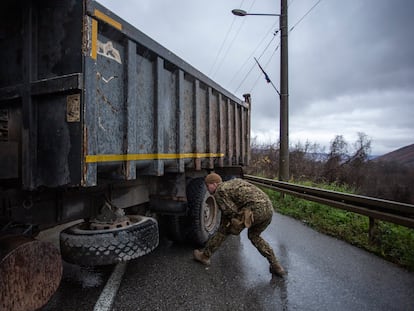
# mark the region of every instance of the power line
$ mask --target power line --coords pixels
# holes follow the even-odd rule
[[[229,29],[220,47],[213,63],[213,64],[210,69],[209,74],[210,75],[218,60],[219,56],[222,51],[226,41],[233,27],[236,17],[235,15],[233,18],[233,20]]]
[[[234,93],[238,93],[237,92],[243,84],[254,68],[255,66],[254,62],[250,69],[240,83],[234,92]]]
[[[231,85],[231,84],[234,80],[240,73],[242,70],[251,59],[259,48],[263,43],[266,38],[271,31],[275,28],[276,24],[279,21],[276,21],[262,39],[250,55],[246,58],[245,62],[244,62],[233,76],[231,79],[228,84]],[[273,38],[272,39],[273,41]]]
[[[224,55],[219,62],[217,67],[213,74],[213,76],[218,72],[227,56],[230,50],[239,34],[243,25],[244,25],[245,21],[246,20],[243,20],[235,35],[230,43],[227,48],[224,54]]]
[[[246,74],[245,76],[240,83],[235,91],[236,92],[238,91],[250,74],[254,68],[255,67],[255,63],[253,63],[252,67],[250,69]],[[279,31],[277,30],[273,35],[272,39],[269,42],[262,52],[258,58],[260,60],[261,58],[269,47],[275,38]]]
[[[290,32],[298,25],[309,15],[311,11],[315,9],[315,7],[323,0],[318,0],[299,20],[290,28],[289,32]],[[245,81],[252,71],[255,66],[255,64],[253,64],[253,65],[250,69],[237,88],[235,92],[237,92],[241,86]],[[265,66],[265,69],[267,66],[270,62],[276,51],[279,47],[279,45],[278,45],[272,54],[269,60]],[[256,80],[252,87],[251,92],[255,87],[260,78],[260,75]],[[267,46],[261,55],[258,59],[260,59],[264,52],[268,47],[269,46]],[[291,5],[294,0],[293,0],[288,4]]]
[[[257,59],[255,58],[254,58],[257,64],[264,75],[266,80],[266,82],[271,84],[278,94],[280,97],[280,93],[279,91],[271,80],[267,73],[265,71],[261,66]]]
[[[302,17],[303,18],[301,18],[291,27],[289,31],[291,32],[298,24],[302,22],[305,17],[318,5],[322,0],[318,0]]]
[[[213,76],[218,72],[227,56],[230,50],[239,34],[246,20],[244,19],[241,24],[232,40],[228,46],[226,51],[224,55],[221,59],[216,69],[212,75]],[[248,10],[250,11],[254,5],[256,1],[257,0],[254,0]],[[243,0],[241,4],[243,4],[244,0]]]
[[[271,55],[268,60],[264,66],[266,68],[267,68],[276,52],[279,49],[280,45],[281,44],[278,44]],[[260,79],[260,74],[254,83],[250,91],[250,93],[252,93],[254,88],[255,88],[257,84]],[[277,89],[272,83],[273,86],[277,92],[280,97],[280,93]]]
[[[232,29],[234,24],[237,17],[235,16],[234,16],[231,24],[223,40],[214,61],[212,66],[211,67],[208,75],[210,76],[211,73],[217,62],[227,40],[230,33]],[[241,8],[245,0],[242,0],[240,6]]]

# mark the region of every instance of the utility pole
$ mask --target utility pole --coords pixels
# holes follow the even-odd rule
[[[279,94],[280,116],[280,122],[279,131],[280,135],[279,142],[280,140],[279,155],[279,174],[278,179],[281,181],[288,181],[290,177],[289,170],[289,152],[288,117],[289,119],[288,110],[289,105],[288,100],[289,95],[288,88],[288,13],[287,0],[281,0],[281,14],[253,13],[249,13],[240,9],[233,9],[232,13],[237,16],[257,15],[260,16],[279,16],[279,28],[281,33],[280,50],[280,90]],[[259,67],[263,70],[259,64]]]
[[[288,181],[290,176],[289,175],[289,125],[288,121],[289,115],[288,110],[289,102],[288,79],[288,13],[287,0],[281,0],[281,9],[280,22],[281,38],[280,49],[281,47],[280,68],[280,128],[279,126],[280,136],[279,161],[279,174],[278,179],[281,181]]]

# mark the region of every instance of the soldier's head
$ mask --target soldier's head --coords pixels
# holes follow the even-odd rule
[[[209,173],[205,178],[205,180],[206,186],[210,194],[214,194],[217,188],[218,184],[222,182],[222,180],[221,176],[215,173]]]

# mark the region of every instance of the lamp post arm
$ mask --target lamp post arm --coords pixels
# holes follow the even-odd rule
[[[264,16],[282,16],[279,14],[271,14],[255,13],[247,13],[244,15],[249,15]]]
[[[276,14],[260,13],[247,13],[246,11],[239,9],[233,9],[232,12],[234,15],[239,16],[255,15],[258,16],[281,16],[280,14]]]

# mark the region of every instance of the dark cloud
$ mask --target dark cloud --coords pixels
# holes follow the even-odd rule
[[[412,33],[414,29],[414,0],[322,0],[289,34],[289,77],[290,141],[293,146],[298,140],[303,142],[307,140],[326,146],[337,135],[343,135],[350,143],[356,140],[358,132],[363,132],[372,139],[373,154],[385,153],[413,143],[414,123],[414,42]],[[251,0],[237,1],[212,0],[208,2],[189,0],[172,1],[162,0],[119,1],[103,0],[104,4],[141,30],[204,73],[210,74],[214,80],[240,97],[244,92],[251,92],[253,101],[252,114],[252,134],[277,142],[278,134],[279,114],[278,97],[271,85],[267,84],[252,58],[262,56],[261,61],[275,85],[279,87],[279,50],[268,62],[278,43],[278,39],[271,41],[275,18],[255,17],[236,18],[229,12],[242,3],[245,10],[258,13],[279,12],[279,3],[272,0],[255,1]],[[294,0],[289,2],[289,27],[295,25],[317,1]],[[271,45],[265,53],[261,55],[269,41]]]

